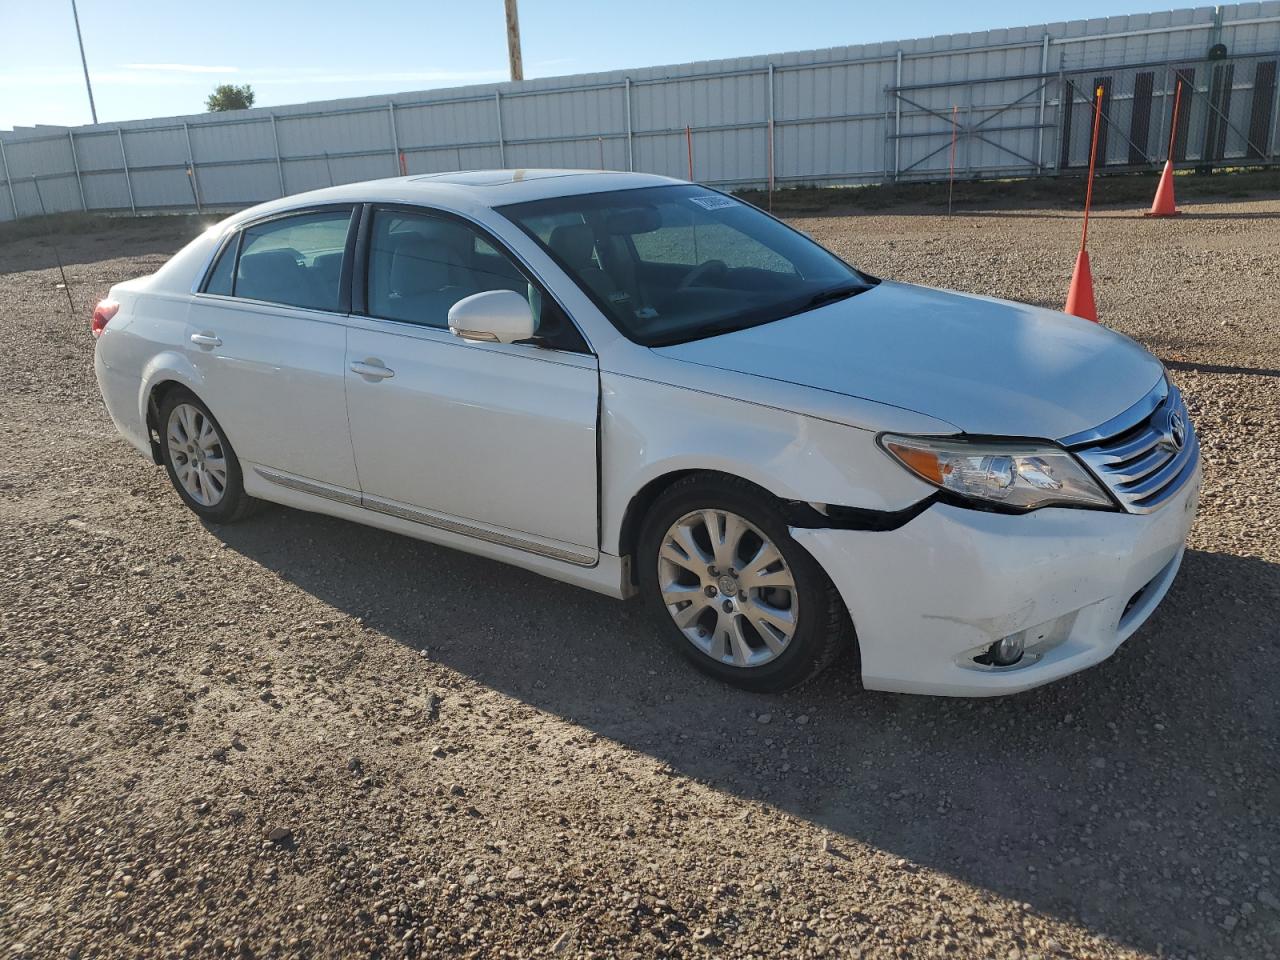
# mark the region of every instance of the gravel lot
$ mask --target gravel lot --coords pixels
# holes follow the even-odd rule
[[[1046,689],[997,701],[948,701],[863,692],[846,663],[801,693],[763,698],[705,681],[664,653],[633,608],[480,559],[321,517],[275,507],[238,526],[208,530],[183,508],[163,476],[115,435],[93,383],[88,314],[111,282],[156,269],[193,228],[189,221],[110,226],[61,241],[76,306],[70,319],[47,241],[27,238],[0,246],[0,956],[456,956],[1275,957],[1280,954],[1280,305],[1280,200],[1195,205],[1177,222],[1103,210],[1090,233],[1101,316],[1169,361],[1203,436],[1207,487],[1183,571],[1157,615],[1108,663]],[[874,273],[1059,307],[1064,297],[1080,224],[1062,211],[805,217],[799,225]]]

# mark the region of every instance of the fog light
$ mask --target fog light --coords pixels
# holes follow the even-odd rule
[[[1023,634],[1018,634],[1003,638],[995,642],[988,648],[987,655],[991,662],[997,666],[1010,666],[1017,663],[1023,657],[1025,642]]]

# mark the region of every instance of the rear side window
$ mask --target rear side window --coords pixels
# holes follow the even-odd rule
[[[280,218],[246,228],[242,239],[232,293],[237,297],[313,309],[335,311],[339,309],[339,291],[351,214],[347,209]],[[219,262],[214,274],[223,266]]]
[[[233,236],[224,246],[210,275],[204,289],[206,293],[228,296],[232,295],[234,266],[239,237]]]

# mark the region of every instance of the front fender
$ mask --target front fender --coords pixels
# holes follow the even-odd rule
[[[887,512],[902,510],[933,494],[933,488],[904,471],[876,446],[874,432],[817,418],[693,390],[615,374],[602,373],[602,550],[619,554],[623,522],[632,499],[650,482],[667,474],[692,470],[713,470],[741,477],[786,500],[835,505]]]

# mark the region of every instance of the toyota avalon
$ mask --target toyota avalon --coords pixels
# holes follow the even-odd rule
[[[115,285],[93,313],[96,373],[108,411],[123,437],[165,469],[180,499],[206,522],[233,522],[262,500],[335,516],[493,558],[622,599],[639,593],[659,634],[705,672],[742,687],[769,692],[801,684],[849,650],[868,689],[984,697],[1024,690],[1103,661],[1150,616],[1176,576],[1200,490],[1199,448],[1182,400],[1159,361],[1133,341],[1092,323],[1037,307],[873,278],[757,208],[703,186],[643,174],[526,170],[438,174],[340,186],[266,203],[230,217],[185,247],[154,274]]]

